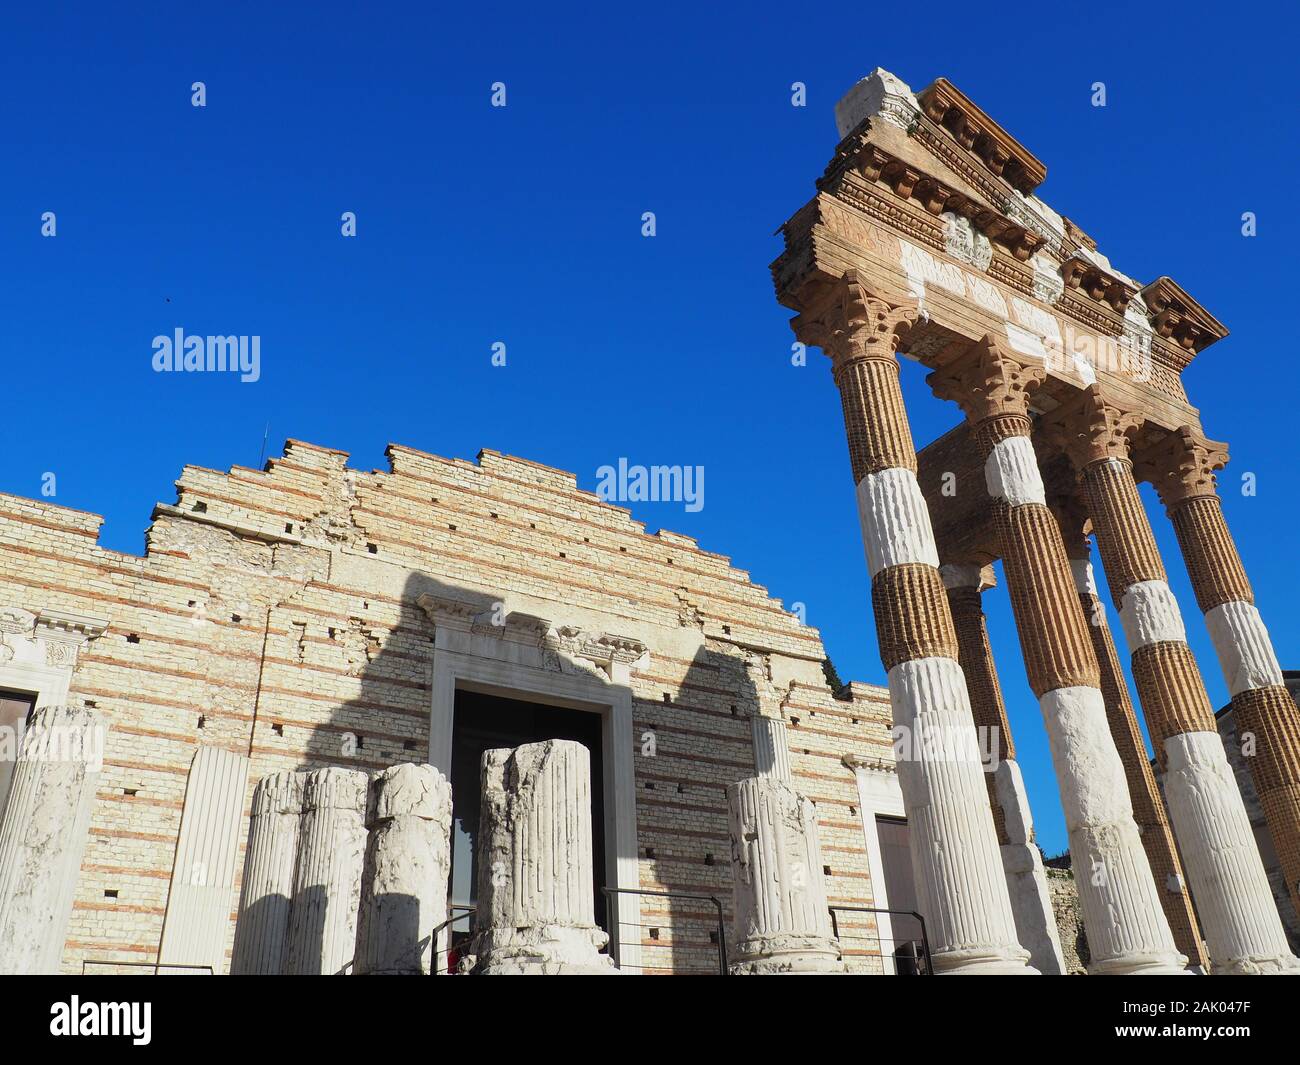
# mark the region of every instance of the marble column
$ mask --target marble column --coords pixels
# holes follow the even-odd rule
[[[758,776],[788,781],[792,775],[788,745],[787,725],[779,710],[774,712],[756,712],[751,718],[751,732],[754,750],[755,770]]]
[[[960,974],[985,972],[1034,973],[1025,951],[1019,946],[975,735],[966,683],[958,662],[956,635],[938,569],[939,563],[926,502],[917,483],[915,450],[899,383],[896,347],[916,317],[915,308],[892,305],[870,294],[850,270],[791,323],[799,339],[828,353],[840,394],[870,576],[877,633],[894,715],[899,779],[911,832],[913,865],[919,906],[927,921],[936,973]]]
[[[1247,815],[1220,738],[1198,668],[1186,641],[1180,609],[1167,583],[1165,571],[1133,476],[1128,444],[1143,418],[1112,405],[1095,384],[1073,395],[1044,419],[1044,430],[1061,444],[1077,469],[1113,599],[1119,612],[1131,654],[1132,671],[1154,746],[1165,773],[1165,795],[1214,972],[1251,974],[1296,971],[1300,964],[1291,954]]]
[[[385,769],[371,777],[367,805],[368,836],[363,869],[353,972],[358,975],[429,975],[437,961],[434,930],[446,920],[452,814],[451,786],[444,776],[432,765],[404,764]]]
[[[23,736],[0,829],[0,975],[58,974],[101,768],[107,727],[95,712],[78,706],[50,706],[37,709]]]
[[[998,543],[1029,680],[1045,720],[1065,816],[1072,859],[1091,955],[1089,971],[1095,974],[1179,973],[1187,962],[1175,947],[1133,816],[1122,764],[1109,730],[1097,663],[1057,524],[1046,504],[1037,458],[1030,442],[1029,394],[1045,380],[1045,371],[1013,357],[988,335],[927,378],[936,393],[961,405],[970,423],[973,443],[985,460],[985,479],[993,503]]]
[[[1100,670],[1100,687],[1105,700],[1110,730],[1124,768],[1134,815],[1175,943],[1192,965],[1208,972],[1209,963],[1182,866],[1148,754],[1110,630],[1105,607],[1099,597],[1090,558],[1090,542],[1085,530],[1087,520],[1086,509],[1077,497],[1050,499],[1049,504],[1057,518]]]
[[[303,773],[303,806],[289,927],[288,972],[295,975],[336,975],[348,970],[353,958],[366,832],[364,823],[368,773],[361,771],[332,767]]]
[[[302,812],[304,773],[280,772],[263,777],[254,789],[244,869],[231,964],[231,975],[277,975],[285,972],[288,960],[289,926],[299,839],[299,824]]]
[[[1203,613],[1230,694],[1235,726],[1240,737],[1251,737],[1251,753],[1247,762],[1296,912],[1300,914],[1300,710],[1286,688],[1270,636],[1254,603],[1253,591],[1222,511],[1214,473],[1228,462],[1226,446],[1208,440],[1186,426],[1145,451],[1139,459],[1138,472],[1156,488],[1172,522],[1200,609]]]
[[[796,792],[788,782],[772,778],[753,777],[727,787],[734,896],[734,953],[731,966],[732,975],[755,975],[844,972],[843,958],[834,938],[825,891],[823,869],[814,804]]]
[[[478,929],[466,964],[474,974],[604,974],[617,972],[610,957],[599,952],[609,937],[595,925],[589,751],[577,741],[550,740],[514,748],[485,751],[482,762],[478,873]]]
[[[989,642],[981,598],[982,592],[995,585],[991,567],[946,564],[940,570],[948,596],[958,640],[960,664],[967,681],[975,724],[981,735],[981,749],[990,757],[985,771],[1019,943],[1030,952],[1030,963],[1045,975],[1064,975],[1065,966],[1041,855],[1034,839],[1032,816],[1015,751]]]

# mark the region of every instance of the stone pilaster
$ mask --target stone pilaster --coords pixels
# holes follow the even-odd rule
[[[1166,800],[1215,972],[1259,973],[1296,971],[1300,963],[1291,955],[1243,803],[1220,740],[1198,668],[1187,642],[1179,608],[1172,592],[1134,479],[1128,441],[1140,424],[1140,417],[1113,406],[1094,384],[1069,399],[1044,419],[1045,430],[1063,446],[1078,471],[1110,588],[1129,644],[1133,674],[1157,756],[1165,771]]]
[[[0,829],[0,975],[58,974],[102,762],[107,727],[94,711],[73,705],[38,708],[23,736]]]
[[[938,570],[938,559],[927,506],[917,483],[915,451],[901,392],[896,352],[898,340],[916,318],[915,309],[890,305],[867,292],[850,271],[792,323],[798,338],[830,355],[841,399],[868,564],[879,645],[887,675],[895,727],[900,739],[898,774],[912,837],[912,852],[919,907],[926,920],[937,973],[1034,972],[1018,942],[977,745],[951,614]]]
[[[611,958],[599,952],[609,937],[595,925],[589,751],[580,743],[563,740],[550,740],[514,748],[485,751],[482,764],[482,804],[478,847],[478,931],[472,944],[469,965],[476,974],[596,974],[616,972]]]
[[[1018,764],[987,633],[987,627],[980,600],[983,591],[995,585],[991,567],[952,564],[941,566],[941,575],[949,598],[959,647],[959,662],[967,681],[975,724],[981,735],[981,750],[991,755],[991,764],[984,766],[1019,943],[1030,952],[1030,963],[1045,975],[1063,975],[1065,968],[1041,856],[1034,841],[1032,817]]]
[[[334,975],[342,972],[352,963],[366,833],[364,822],[368,776],[367,772],[332,767],[303,773],[303,812],[300,824],[299,847],[290,916],[288,971],[296,975]]]
[[[1028,394],[1044,380],[1045,372],[1011,357],[989,335],[927,379],[938,395],[961,404],[972,427],[972,438],[985,460],[986,483],[993,502],[1001,555],[1029,680],[1044,716],[1061,795],[1091,955],[1090,971],[1097,974],[1174,973],[1182,971],[1187,959],[1178,953],[1164,915],[1131,808],[1122,764],[1109,730],[1096,660],[1057,522],[1048,509],[1030,433]]]
[[[231,975],[277,975],[285,972],[288,959],[289,926],[302,810],[303,774],[282,772],[263,777],[254,789],[244,869],[231,965]]]
[[[776,714],[758,712],[751,717],[751,732],[754,749],[755,769],[757,776],[789,781],[792,775],[789,755],[787,726],[783,717]]]
[[[353,973],[357,975],[430,975],[435,962],[434,930],[446,920],[452,813],[451,787],[445,777],[432,765],[401,764],[376,773],[369,782],[366,820],[368,835],[362,875]]]
[[[1076,498],[1048,501],[1059,523],[1099,667],[1101,691],[1105,700],[1110,730],[1124,768],[1133,812],[1160,896],[1161,902],[1177,947],[1195,965],[1207,972],[1209,964],[1187,885],[1168,820],[1109,627],[1105,607],[1098,595],[1090,557],[1090,541],[1085,533],[1086,511]]]
[[[1253,592],[1226,522],[1217,492],[1214,471],[1227,464],[1227,449],[1184,427],[1141,455],[1137,471],[1154,485],[1172,521],[1200,609],[1204,615],[1230,694],[1237,735],[1253,737],[1253,754],[1247,760],[1295,910],[1300,915],[1300,710],[1286,688],[1270,637],[1254,604]]]
[[[814,804],[796,792],[787,781],[755,776],[727,786],[734,895],[734,948],[731,968],[732,974],[841,973],[845,970],[830,921]]]

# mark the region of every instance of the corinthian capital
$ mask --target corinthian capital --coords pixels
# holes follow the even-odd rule
[[[1094,463],[1114,459],[1128,460],[1130,456],[1130,440],[1145,421],[1141,414],[1124,410],[1107,401],[1097,385],[1093,384],[1064,400],[1055,410],[1043,416],[1040,424],[1044,437],[1063,449],[1078,471]]]
[[[893,361],[900,340],[917,320],[916,304],[895,305],[873,295],[858,279],[856,271],[850,270],[833,283],[809,310],[797,316],[791,323],[797,338],[807,345],[820,347],[832,360],[835,372],[854,362],[866,359]]]
[[[1189,426],[1183,426],[1169,434],[1134,457],[1134,472],[1137,477],[1152,484],[1166,508],[1171,511],[1186,499],[1198,496],[1213,496],[1216,492],[1215,471],[1224,468],[1229,458],[1227,445],[1207,439]]]
[[[956,402],[974,425],[994,416],[1010,414],[1028,416],[1030,394],[1044,382],[1047,374],[1043,368],[1030,365],[1010,353],[989,333],[955,359],[928,375],[927,382],[938,397]]]

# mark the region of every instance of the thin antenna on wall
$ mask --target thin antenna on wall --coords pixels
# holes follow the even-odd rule
[[[264,431],[264,436],[258,466],[259,470],[264,468],[267,443],[269,436],[269,421]]]

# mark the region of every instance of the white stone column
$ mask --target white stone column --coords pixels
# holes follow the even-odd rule
[[[550,740],[514,748],[490,750],[483,754],[478,877],[478,927],[468,963],[476,974],[596,974],[616,972],[611,958],[598,952],[609,937],[595,925],[590,786],[590,756],[585,746],[574,741]]]
[[[290,920],[288,972],[297,975],[338,975],[351,963],[356,939],[356,926],[366,834],[364,820],[368,773],[333,767],[304,773],[303,810]]]
[[[827,906],[814,803],[799,795],[790,784],[779,779],[754,777],[727,786],[734,895],[734,951],[731,967],[732,974],[844,973],[843,957],[835,940]]]
[[[38,708],[23,738],[0,831],[0,974],[47,974],[58,973],[102,762],[107,727],[93,711],[72,705]]]
[[[231,975],[278,975],[285,972],[288,959],[289,928],[302,808],[304,773],[282,772],[263,777],[254,790],[244,871],[231,966]]]
[[[1032,816],[1018,763],[1011,758],[998,763],[994,778],[998,803],[1003,815],[1008,842],[1001,845],[1003,864],[1020,942],[1030,953],[1032,963],[1043,975],[1064,975],[1066,971],[1041,855],[1034,841]]]
[[[451,786],[444,776],[431,765],[401,764],[378,773],[370,780],[366,822],[369,829],[362,877],[353,972],[358,975],[428,975],[436,962],[434,930],[446,920],[452,814]]]
[[[760,777],[789,781],[792,775],[789,753],[787,726],[783,717],[760,713],[752,715],[751,726],[756,774]]]

